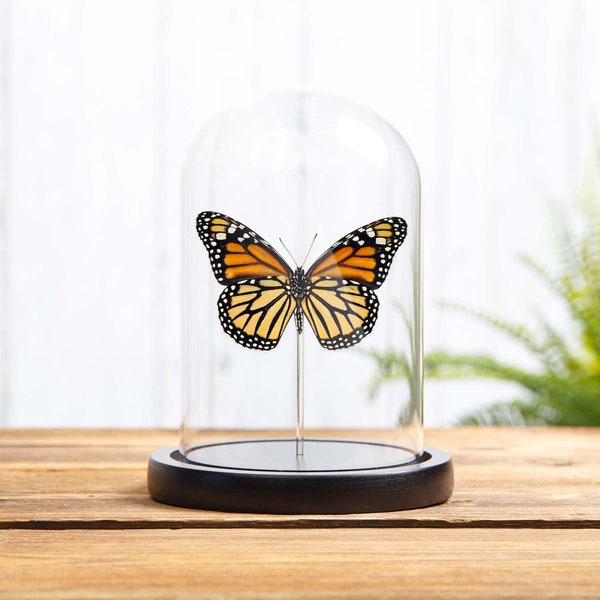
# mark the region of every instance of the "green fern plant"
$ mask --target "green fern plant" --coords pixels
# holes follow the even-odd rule
[[[488,378],[513,382],[522,387],[523,396],[510,401],[504,401],[462,417],[461,424],[518,425],[575,425],[600,426],[600,147],[592,156],[578,194],[578,213],[582,221],[579,233],[575,234],[564,210],[556,204],[552,205],[553,243],[556,253],[556,264],[552,269],[527,256],[520,256],[523,263],[536,276],[562,301],[570,317],[570,329],[568,336],[560,332],[540,313],[537,317],[537,326],[533,331],[523,325],[462,305],[448,305],[475,317],[507,335],[527,350],[534,358],[538,366],[531,371],[487,355],[444,352],[429,353],[424,358],[425,377],[434,378]],[[391,350],[382,352],[374,350],[367,352],[375,363],[375,370],[370,381],[369,391],[372,396],[389,380],[407,377],[409,366],[405,357]]]

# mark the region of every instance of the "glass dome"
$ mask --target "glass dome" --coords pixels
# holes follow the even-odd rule
[[[220,114],[194,139],[183,172],[184,312],[183,384],[185,409],[179,449],[189,462],[246,469],[301,470],[371,469],[383,464],[408,464],[423,453],[422,414],[422,349],[420,184],[417,166],[407,143],[389,123],[367,109],[333,96],[301,91],[258,95]],[[373,399],[368,386],[376,368],[371,353],[390,349],[404,356],[404,371]],[[247,445],[229,445],[226,456],[219,454],[219,441],[235,439],[279,443],[278,452],[247,452]],[[366,446],[356,453],[353,446],[335,444],[335,440],[359,440],[365,428],[379,443],[372,454]]]

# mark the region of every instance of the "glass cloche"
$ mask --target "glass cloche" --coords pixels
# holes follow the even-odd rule
[[[191,147],[183,171],[183,385],[185,410],[179,446],[154,453],[149,468],[149,491],[158,500],[186,506],[265,512],[358,512],[407,508],[442,502],[452,493],[452,464],[447,454],[423,447],[421,206],[418,167],[405,141],[390,124],[369,110],[331,95],[296,91],[258,95],[223,112],[198,134]],[[368,354],[392,349],[403,357],[403,372],[373,399],[368,392],[375,365]]]

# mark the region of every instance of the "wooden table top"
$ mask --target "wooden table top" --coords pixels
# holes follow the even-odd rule
[[[439,506],[403,512],[351,515],[265,515],[221,513],[171,507],[154,502],[146,491],[146,465],[151,450],[177,443],[177,434],[169,431],[99,430],[0,430],[0,598],[304,598],[308,596],[335,598],[600,598],[600,429],[540,429],[460,428],[426,431],[426,444],[452,453],[455,470],[455,493],[449,502]]]

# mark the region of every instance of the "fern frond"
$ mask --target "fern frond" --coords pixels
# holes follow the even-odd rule
[[[543,343],[537,339],[536,335],[523,325],[496,316],[483,310],[474,308],[467,305],[455,302],[447,302],[443,301],[440,305],[471,315],[482,321],[483,321],[522,344],[539,358],[543,357],[544,353]]]
[[[499,402],[487,407],[484,409],[477,410],[462,416],[458,422],[461,425],[492,426],[523,426],[526,424],[524,416],[518,408],[511,403]]]
[[[578,289],[572,284],[570,284],[570,290],[567,297],[568,307],[582,333],[585,346],[595,353],[600,354],[600,293],[587,286]]]
[[[524,402],[520,400],[509,402],[499,402],[480,410],[462,416],[459,420],[459,424],[464,425],[493,426],[539,426],[555,424],[560,415],[557,411],[544,406],[540,406]]]
[[[585,238],[590,258],[599,269],[600,267],[600,146],[599,144],[585,164],[582,177],[578,187],[577,204],[581,207],[586,227],[586,233]]]
[[[521,253],[516,256],[522,263],[536,274],[547,286],[550,290],[561,296],[564,300],[568,302],[568,290],[564,285],[562,279],[552,273],[550,269],[532,257],[523,253]]]
[[[371,400],[375,397],[383,385],[390,381],[407,379],[411,376],[412,370],[405,355],[396,352],[391,350],[381,351],[372,349],[360,351],[362,354],[369,357],[375,361],[377,368],[367,383],[367,397]]]
[[[559,277],[551,273],[550,270],[528,255],[520,254],[519,259],[542,279],[550,289],[559,295],[574,318],[580,325],[582,331],[585,335],[589,345],[600,352],[600,288],[597,292],[591,282],[592,278],[590,267],[586,265],[585,257],[580,258],[579,276],[584,280],[577,282],[571,274]]]
[[[549,205],[551,218],[551,240],[555,251],[560,274],[566,275],[580,272],[581,264],[581,259],[563,207],[556,200],[552,200]]]
[[[592,256],[596,253],[586,249],[590,236],[589,228],[579,241],[575,240],[565,215],[564,209],[552,202],[553,226],[555,247],[559,265],[560,278],[564,291],[561,295],[565,300],[572,315],[578,323],[583,333],[586,346],[596,353],[600,353],[600,266]],[[600,235],[594,229],[594,235]]]
[[[537,319],[544,334],[544,343],[545,357],[544,362],[550,371],[559,375],[566,376],[570,373],[580,371],[582,367],[581,360],[573,355],[567,343],[563,338],[543,316],[539,315]]]
[[[560,377],[546,373],[532,373],[501,362],[489,356],[473,355],[445,355],[438,357],[437,376],[445,377],[447,372],[469,377],[495,379],[517,383],[536,396],[542,403],[559,412],[563,415],[564,424],[581,425],[600,422],[600,381],[588,379],[577,380],[571,377]]]

